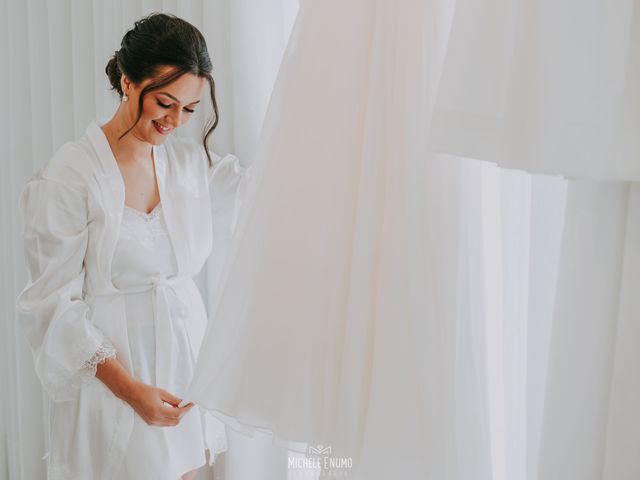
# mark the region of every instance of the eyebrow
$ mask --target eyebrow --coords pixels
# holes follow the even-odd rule
[[[162,94],[167,96],[179,103],[181,103],[177,98],[167,92],[158,92],[158,94]],[[198,101],[192,102],[187,105],[190,105],[201,102],[200,101],[199,99]]]

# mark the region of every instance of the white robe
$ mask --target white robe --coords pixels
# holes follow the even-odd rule
[[[125,192],[123,179],[107,140],[97,120],[92,120],[81,139],[63,144],[48,162],[29,179],[20,196],[20,207],[24,222],[24,245],[29,280],[17,299],[18,311],[29,314],[24,330],[33,352],[36,373],[52,400],[48,478],[113,479],[119,470],[132,428],[135,413],[129,404],[115,396],[95,375],[96,362],[116,352],[120,362],[131,373],[131,356],[128,343],[123,293],[112,284],[110,271],[124,207]],[[192,277],[200,271],[219,238],[222,249],[229,239],[240,202],[239,187],[247,172],[232,153],[222,157],[210,150],[214,166],[209,168],[204,148],[198,141],[170,136],[163,145],[153,146],[157,181],[169,235],[175,250],[179,274],[174,278],[159,278],[152,286],[156,291],[158,321],[170,321],[169,316],[182,316],[187,326],[193,354],[197,358],[208,319],[200,294]],[[160,334],[156,340],[157,351],[168,351],[172,339]],[[171,391],[171,384],[160,365],[158,386]],[[160,355],[158,361],[171,360],[166,356]]]

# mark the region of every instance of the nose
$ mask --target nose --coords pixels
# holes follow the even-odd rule
[[[183,113],[181,109],[177,113],[173,113],[168,116],[169,120],[170,118],[170,122],[167,123],[174,128],[176,128],[180,126],[182,122],[182,115]]]

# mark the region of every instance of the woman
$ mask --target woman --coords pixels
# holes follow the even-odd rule
[[[82,139],[64,144],[26,184],[19,200],[24,220],[24,242],[29,281],[18,297],[18,310],[32,315],[24,331],[32,348],[37,375],[52,399],[48,479],[191,479],[206,460],[205,449],[209,449],[209,464],[226,448],[224,425],[194,404],[178,407],[189,383],[207,323],[205,307],[192,277],[200,271],[211,251],[214,236],[224,242],[229,238],[246,172],[232,154],[223,158],[206,148],[206,141],[219,122],[211,66],[204,37],[194,26],[170,14],[153,14],[136,22],[105,69],[122,102],[107,123],[92,121]],[[201,142],[173,137],[171,133],[185,123],[200,104],[201,91],[208,85],[216,118]]]

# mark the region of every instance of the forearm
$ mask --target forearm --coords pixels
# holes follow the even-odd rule
[[[108,359],[97,366],[96,377],[100,380],[119,398],[125,401],[129,401],[137,383],[139,382],[134,376],[133,378],[116,357]]]

